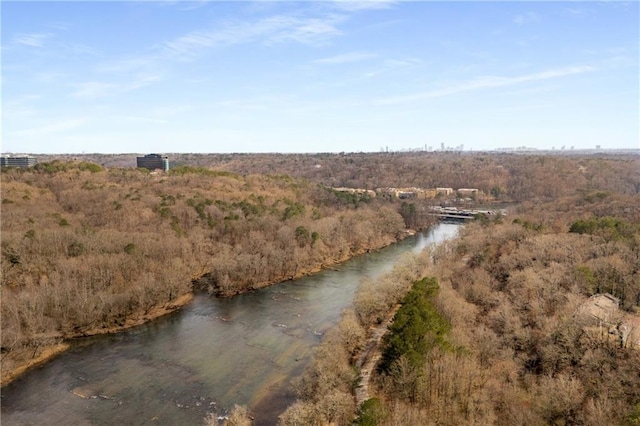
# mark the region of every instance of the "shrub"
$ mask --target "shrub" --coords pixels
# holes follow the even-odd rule
[[[361,426],[375,426],[380,424],[386,419],[386,412],[382,403],[378,398],[370,398],[362,403],[358,411],[356,419],[354,421],[354,425]]]

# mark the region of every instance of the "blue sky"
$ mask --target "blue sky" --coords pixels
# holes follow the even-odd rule
[[[264,152],[364,152],[464,145],[464,151],[524,146],[536,148],[639,148],[639,2],[412,2],[379,0],[358,3],[342,1],[272,2],[166,1],[58,2],[2,1],[2,152],[29,153]]]

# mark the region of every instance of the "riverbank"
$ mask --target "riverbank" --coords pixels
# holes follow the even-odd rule
[[[71,334],[50,336],[48,344],[39,345],[35,348],[26,348],[19,351],[14,351],[3,354],[1,370],[0,386],[5,386],[26,372],[43,364],[65,351],[71,346],[70,342],[74,339],[98,335],[118,333],[134,327],[139,326],[158,318],[176,311],[190,303],[194,296],[193,291],[177,297],[171,301],[156,306],[147,311],[135,313],[127,318],[121,324],[98,327]],[[287,279],[261,283],[253,286],[249,291],[273,285],[283,281],[296,279],[315,274],[334,267],[362,254],[382,249],[388,246],[403,240],[415,234],[416,230],[407,230],[395,236],[397,238],[386,240],[384,244],[372,247],[362,247],[341,257],[324,263],[320,266],[313,267],[299,272]],[[214,291],[219,297],[233,297],[243,292],[226,293]],[[202,275],[193,279],[194,284],[206,274]]]
[[[114,414],[125,423],[151,421],[166,424],[198,424],[213,410],[222,416],[237,404],[247,406],[256,417],[254,425],[276,425],[279,416],[295,400],[294,383],[308,365],[319,344],[333,335],[332,329],[345,310],[351,311],[351,325],[356,320],[350,307],[360,286],[396,270],[401,281],[411,278],[417,265],[412,259],[426,247],[444,239],[457,226],[445,224],[380,250],[356,257],[345,264],[299,280],[288,281],[231,298],[218,298],[196,291],[192,302],[174,314],[127,332],[73,341],[69,350],[3,388],[3,419],[10,423],[29,421],[35,424],[58,422],[93,423]],[[345,371],[350,379],[340,398],[355,410],[351,392],[356,371],[349,367]],[[361,343],[352,343],[345,357],[346,362]],[[330,357],[343,355],[330,348]],[[374,296],[382,291],[366,292]],[[338,396],[332,391],[326,395]],[[119,408],[111,415],[114,406]]]
[[[382,357],[384,337],[405,295],[412,287],[414,282],[423,278],[431,261],[432,251],[423,249],[454,237],[460,225],[443,224],[428,234],[428,244],[421,244],[397,260],[388,272],[359,282],[352,303],[352,309],[344,310],[339,324],[327,331],[304,372],[298,380],[297,399],[280,416],[282,423],[287,425],[316,423],[321,424],[348,424],[352,422],[359,405],[375,395],[374,382],[371,378],[375,373],[377,364]]]
[[[417,230],[407,229],[399,233],[394,237],[386,239],[380,244],[365,247],[361,247],[346,254],[340,257],[326,260],[320,265],[312,266],[298,271],[291,275],[277,280],[259,282],[253,284],[248,288],[237,290],[223,290],[211,280],[208,272],[204,272],[200,276],[193,279],[194,284],[196,288],[224,298],[231,297],[248,292],[271,286],[286,281],[293,280],[313,275],[332,268],[360,255],[377,251],[404,240],[428,228]]]
[[[10,352],[2,356],[2,375],[0,379],[0,386],[5,386],[28,371],[41,365],[72,347],[70,341],[78,338],[106,334],[118,333],[143,324],[178,310],[191,302],[194,296],[193,291],[179,296],[172,301],[156,306],[145,312],[136,313],[125,320],[123,324],[99,327],[73,334],[54,336],[50,337],[51,343],[38,346],[34,349],[30,348],[17,352]]]

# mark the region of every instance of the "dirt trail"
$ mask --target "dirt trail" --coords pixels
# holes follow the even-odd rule
[[[371,397],[370,390],[370,383],[371,375],[381,357],[381,353],[382,349],[381,344],[382,338],[388,330],[388,326],[392,323],[393,317],[401,305],[397,304],[382,322],[378,326],[370,328],[369,337],[365,346],[358,358],[356,365],[360,372],[359,382],[356,388],[355,396],[356,400],[356,406],[359,407],[365,401]]]

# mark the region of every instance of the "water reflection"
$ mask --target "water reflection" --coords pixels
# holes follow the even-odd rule
[[[374,278],[390,269],[404,252],[422,250],[426,245],[449,238],[457,231],[458,225],[442,224],[429,231],[377,252],[358,257],[332,270],[224,300],[198,295],[187,308],[151,323],[117,335],[95,337],[78,341],[73,348],[49,363],[25,375],[2,390],[2,424],[74,425],[141,424],[200,424],[208,412],[223,413],[236,403],[252,406],[258,424],[274,424],[279,413],[294,399],[289,385],[292,378],[301,373],[309,359],[312,349],[321,339],[324,332],[337,322],[343,309],[351,304],[358,284],[363,276]]]

